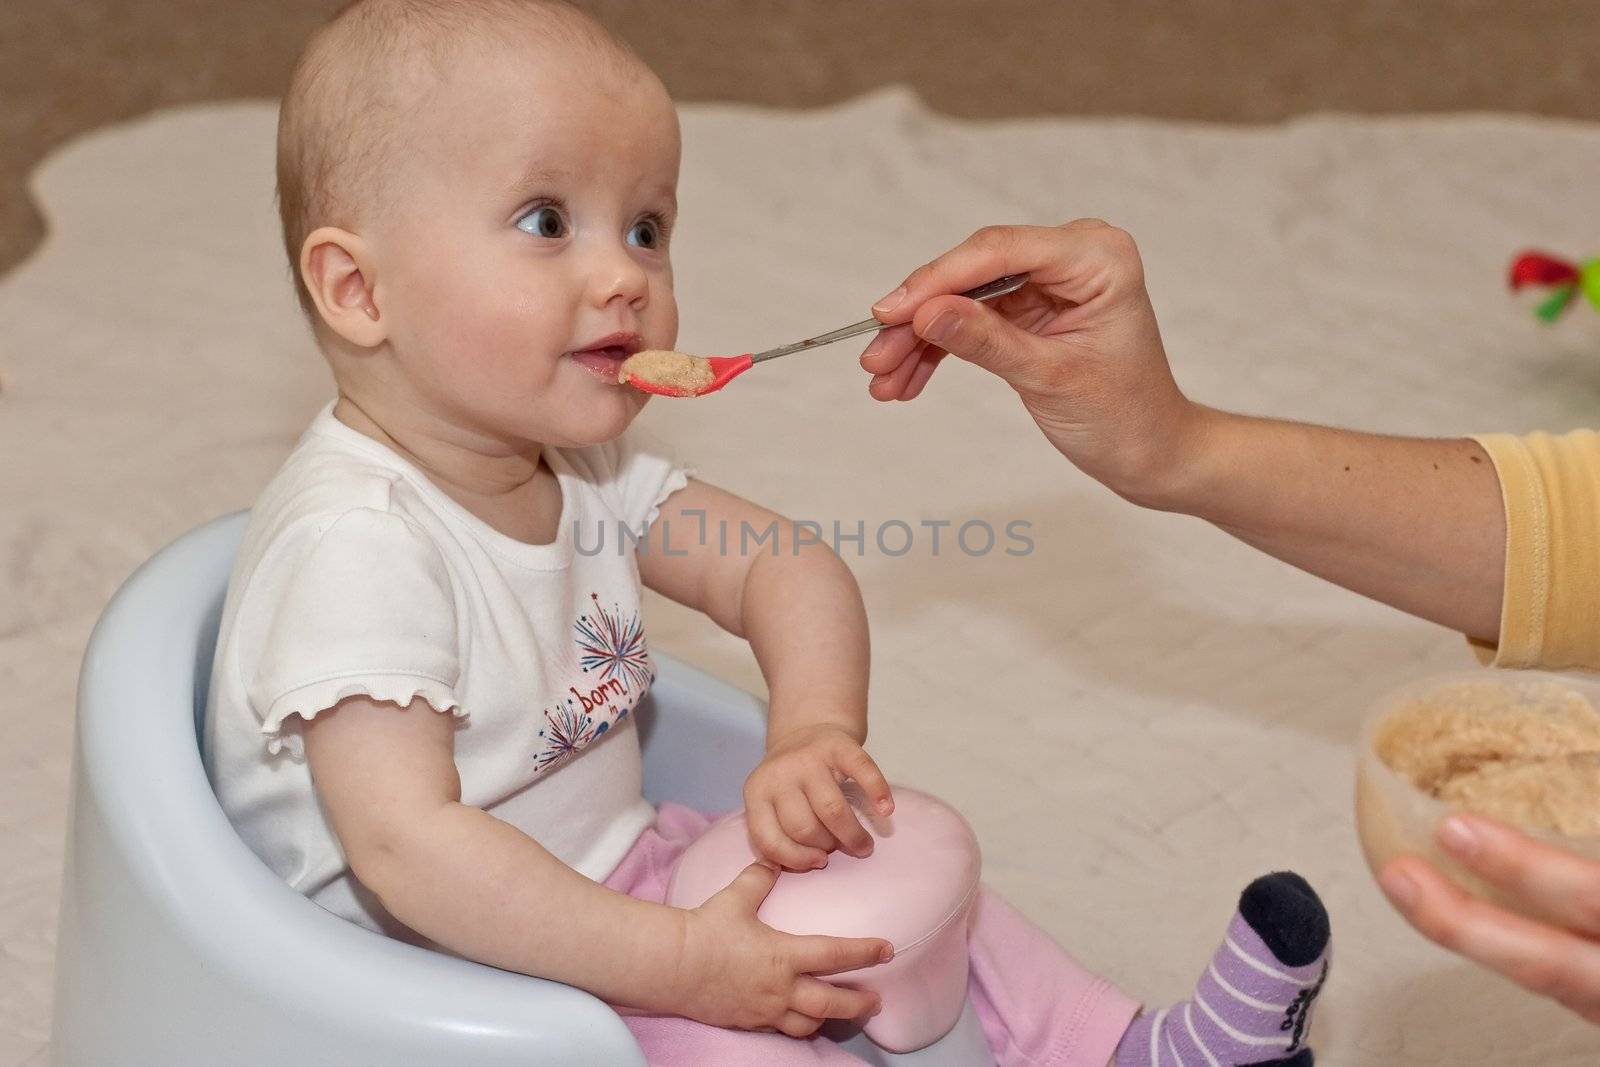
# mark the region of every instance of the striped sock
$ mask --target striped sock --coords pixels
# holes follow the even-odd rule
[[[1222,943],[1189,1000],[1134,1019],[1121,1041],[1114,1057],[1114,1067],[1240,1067],[1267,1063],[1279,1067],[1311,1067],[1314,1055],[1305,1045],[1312,1006],[1326,976],[1330,943],[1327,913],[1314,890],[1300,876],[1285,871],[1257,879],[1245,890]]]

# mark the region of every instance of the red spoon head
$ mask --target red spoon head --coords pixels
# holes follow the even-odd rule
[[[667,384],[630,375],[626,383],[638,389],[655,395],[678,397],[702,396],[719,390],[735,377],[747,370],[753,365],[750,354],[731,357],[705,357],[714,375],[711,382],[692,392]]]
[[[695,395],[666,384],[629,375],[625,380],[627,384],[640,391],[656,395],[672,397],[684,397]]]

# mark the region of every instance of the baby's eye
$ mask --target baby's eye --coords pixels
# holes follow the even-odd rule
[[[516,221],[516,227],[527,233],[546,238],[559,238],[567,234],[567,222],[557,207],[549,204],[535,206]]]
[[[659,222],[650,218],[638,221],[628,232],[628,243],[647,249],[657,249],[661,242],[661,228]]]

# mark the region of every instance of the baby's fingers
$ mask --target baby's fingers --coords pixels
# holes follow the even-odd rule
[[[827,853],[819,849],[807,847],[790,839],[780,826],[775,810],[768,802],[747,807],[746,816],[751,845],[759,855],[792,870],[799,871],[809,870],[825,865]]]
[[[820,813],[813,804],[802,780],[790,789],[778,794],[773,802],[780,828],[788,839],[801,845],[828,853],[839,845],[837,838],[820,819]]]
[[[835,840],[852,856],[861,857],[869,855],[873,848],[873,838],[862,826],[846,799],[838,783],[831,776],[815,778],[806,783],[806,796],[812,810]]]
[[[775,1027],[778,1031],[792,1038],[808,1038],[819,1029],[823,1020],[791,1010],[785,1013]]]
[[[834,985],[809,976],[802,976],[796,983],[791,1000],[791,1009],[815,1019],[859,1019],[875,1013],[881,1002],[877,993]]]
[[[840,772],[856,782],[870,802],[877,814],[887,816],[893,812],[894,806],[891,788],[875,761],[858,745],[842,746],[834,755],[835,765]]]
[[[752,863],[744,868],[731,883],[716,895],[733,901],[740,911],[755,914],[775,884],[778,874],[775,869],[763,863]]]
[[[786,938],[791,944],[791,955],[797,971],[812,975],[824,975],[859,969],[885,962],[893,958],[893,949],[889,942],[876,938],[840,938],[821,935],[805,935]]]

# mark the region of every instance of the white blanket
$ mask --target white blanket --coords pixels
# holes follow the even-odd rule
[[[763,366],[712,400],[652,403],[644,421],[711,480],[793,516],[867,531],[866,554],[846,544],[874,620],[873,750],[894,779],[936,790],[969,815],[986,849],[986,877],[1091,966],[1152,1003],[1187,995],[1246,880],[1269,869],[1296,868],[1322,890],[1334,918],[1335,964],[1313,1036],[1327,1065],[1580,1065],[1600,1056],[1600,1032],[1423,942],[1390,911],[1361,863],[1351,822],[1352,735],[1367,703],[1393,683],[1471,662],[1462,640],[1278,565],[1199,522],[1130,508],[1058,459],[1002,384],[952,360],[913,405],[874,404],[849,343]],[[910,269],[983,223],[1105,216],[1137,235],[1178,379],[1195,397],[1221,406],[1410,434],[1565,428],[1595,421],[1600,392],[1600,317],[1583,307],[1546,329],[1503,291],[1507,257],[1527,244],[1576,255],[1599,252],[1600,126],[1517,117],[1319,118],[1256,128],[1128,120],[948,121],[893,90],[817,113],[689,106],[677,263],[686,350],[737,353],[852,322]],[[0,665],[8,709],[0,749],[0,1063],[32,1062],[45,1047],[77,660],[97,612],[131,568],[188,527],[249,503],[330,388],[291,298],[271,197],[273,106],[252,101],[172,111],[80,139],[43,164],[34,184],[52,227],[45,246],[0,283]],[[648,608],[653,643],[759,692],[760,676],[741,644],[659,597]],[[969,557],[951,542],[955,527],[972,520],[1031,522],[1032,554]],[[873,533],[898,519],[918,535],[905,556],[878,551]],[[948,521],[937,556],[925,522]]]

